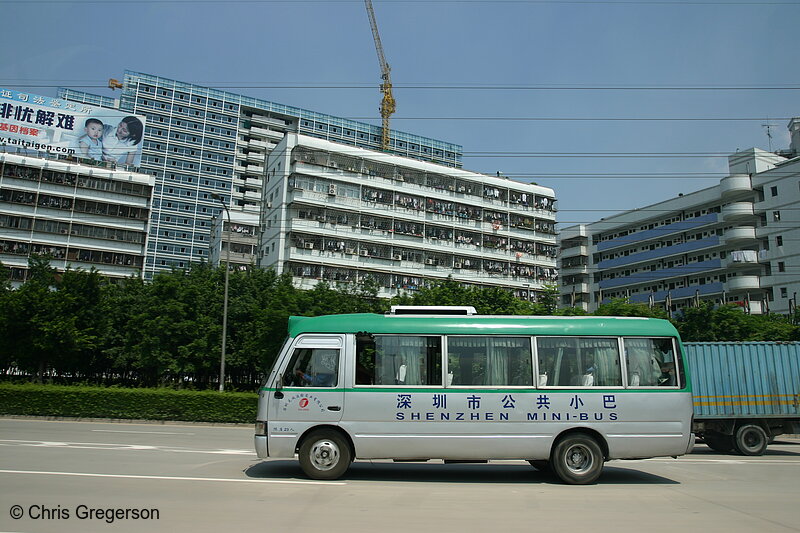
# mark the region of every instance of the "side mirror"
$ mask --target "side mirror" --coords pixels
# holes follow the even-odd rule
[[[279,399],[285,398],[284,397],[284,395],[282,391],[283,385],[283,374],[278,374],[277,377],[276,385],[276,389],[274,394],[274,398]]]

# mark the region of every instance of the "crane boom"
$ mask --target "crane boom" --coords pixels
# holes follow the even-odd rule
[[[382,82],[380,87],[382,95],[382,99],[380,109],[382,120],[382,136],[381,149],[385,151],[389,150],[390,140],[390,117],[396,110],[396,103],[392,93],[392,86],[390,74],[391,69],[385,57],[371,0],[365,0],[365,3],[381,70],[381,74]]]

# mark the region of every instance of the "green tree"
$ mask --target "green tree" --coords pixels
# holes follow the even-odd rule
[[[683,340],[697,342],[728,341],[781,341],[800,340],[800,328],[795,326],[785,317],[777,315],[749,315],[740,307],[733,305],[726,305],[715,307],[711,302],[704,302],[698,307],[684,309],[675,321]]]
[[[605,303],[601,304],[593,314],[597,316],[612,316],[635,317],[644,317],[664,319],[668,319],[669,315],[664,309],[657,307],[650,307],[645,304],[634,304],[623,298],[617,298]]]
[[[60,327],[56,309],[54,294],[56,282],[55,269],[51,268],[47,256],[32,255],[29,259],[29,279],[17,290],[12,292],[7,302],[7,341],[13,350],[12,360],[21,370],[34,375],[37,382],[41,382],[60,343],[58,335]]]

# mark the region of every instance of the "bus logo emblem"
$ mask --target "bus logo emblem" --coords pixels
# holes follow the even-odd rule
[[[308,398],[302,398],[299,403],[299,407],[302,409],[304,409],[308,407],[309,402]]]

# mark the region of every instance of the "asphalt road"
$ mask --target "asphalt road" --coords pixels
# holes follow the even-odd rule
[[[499,461],[487,465],[399,464],[388,462],[356,462],[342,481],[320,482],[304,479],[296,460],[259,461],[252,450],[252,428],[170,424],[142,424],[0,419],[0,531],[33,532],[217,531],[302,532],[470,532],[543,531],[545,527],[561,533],[582,530],[596,532],[644,531],[763,532],[800,531],[800,439],[778,439],[763,457],[719,456],[700,443],[691,455],[679,458],[608,462],[598,484],[590,486],[567,486],[519,461]]]

